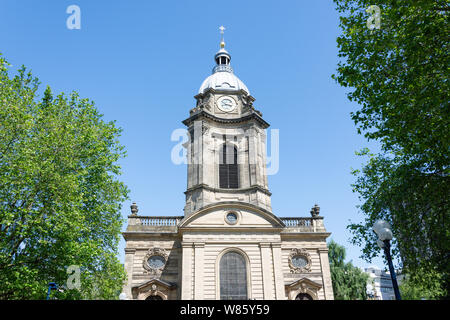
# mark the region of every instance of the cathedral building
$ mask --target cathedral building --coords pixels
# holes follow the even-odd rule
[[[183,216],[157,216],[139,215],[137,205],[133,202],[126,230],[123,234],[126,242],[125,253],[125,267],[128,277],[123,291],[128,299],[149,300],[181,299],[244,300],[302,300],[307,299],[331,300],[333,296],[326,239],[331,234],[326,231],[318,205],[312,208],[309,217],[278,217],[272,210],[266,167],[266,129],[270,126],[253,104],[254,100],[245,84],[235,74],[230,64],[231,56],[226,50],[221,27],[222,38],[219,50],[214,57],[216,64],[211,75],[204,80],[195,98],[197,103],[183,122],[189,133],[189,141],[185,144],[188,162],[186,201]]]

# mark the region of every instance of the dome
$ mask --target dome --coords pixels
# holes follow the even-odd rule
[[[212,88],[216,90],[225,90],[236,91],[243,90],[250,94],[249,90],[243,82],[235,75],[231,72],[227,71],[217,71],[211,75],[204,80],[199,90],[199,93],[204,93],[207,89]]]
[[[249,94],[250,94],[249,90],[243,82],[233,73],[233,69],[230,65],[231,56],[225,48],[225,43],[222,36],[222,39],[220,45],[220,50],[215,54],[214,58],[216,62],[216,65],[213,69],[212,75],[211,75],[204,80],[199,90],[199,94],[203,94],[206,90],[211,88],[217,90],[223,90],[236,91],[243,90]],[[221,27],[221,32],[223,36],[223,29],[225,28]]]

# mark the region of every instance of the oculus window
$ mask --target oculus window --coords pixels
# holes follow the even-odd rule
[[[148,260],[148,264],[151,268],[158,269],[164,267],[166,261],[164,257],[159,255],[153,255],[155,256],[151,256]]]
[[[236,213],[232,212],[231,212],[226,215],[226,219],[229,224],[236,224],[237,222],[237,218],[238,220]]]
[[[307,266],[308,265],[308,261],[304,256],[298,255],[296,255],[292,257],[292,263],[294,267],[299,268],[303,268]]]

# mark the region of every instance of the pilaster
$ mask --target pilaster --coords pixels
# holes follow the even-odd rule
[[[182,293],[181,300],[193,300],[192,291],[192,264],[193,246],[192,242],[182,242],[182,266],[183,264],[182,273]]]
[[[275,299],[278,300],[285,300],[284,279],[283,275],[282,264],[281,243],[273,243],[271,244],[272,248],[272,256],[274,272],[275,282]]]
[[[194,300],[204,300],[204,294],[203,285],[204,281],[203,279],[204,265],[204,251],[205,243],[195,243],[194,246]]]
[[[319,249],[318,251],[320,259],[322,276],[324,294],[325,300],[334,300],[333,288],[332,287],[331,276],[329,262],[328,253],[328,249]]]
[[[127,283],[123,291],[127,296],[127,299],[133,299],[131,290],[133,277],[133,270],[135,251],[137,251],[133,248],[125,248],[125,258],[124,265],[127,275]]]
[[[264,299],[266,300],[270,300],[274,298],[273,296],[272,289],[272,282],[273,280],[271,276],[271,272],[272,264],[270,260],[270,243],[260,243],[259,246],[260,246],[261,256],[261,262],[263,281],[263,287]]]

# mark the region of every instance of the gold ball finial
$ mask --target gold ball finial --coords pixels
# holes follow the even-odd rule
[[[221,38],[220,47],[223,48],[225,47],[224,36],[223,37],[224,33],[224,30],[227,29],[223,26],[220,26],[219,29],[221,34]]]

